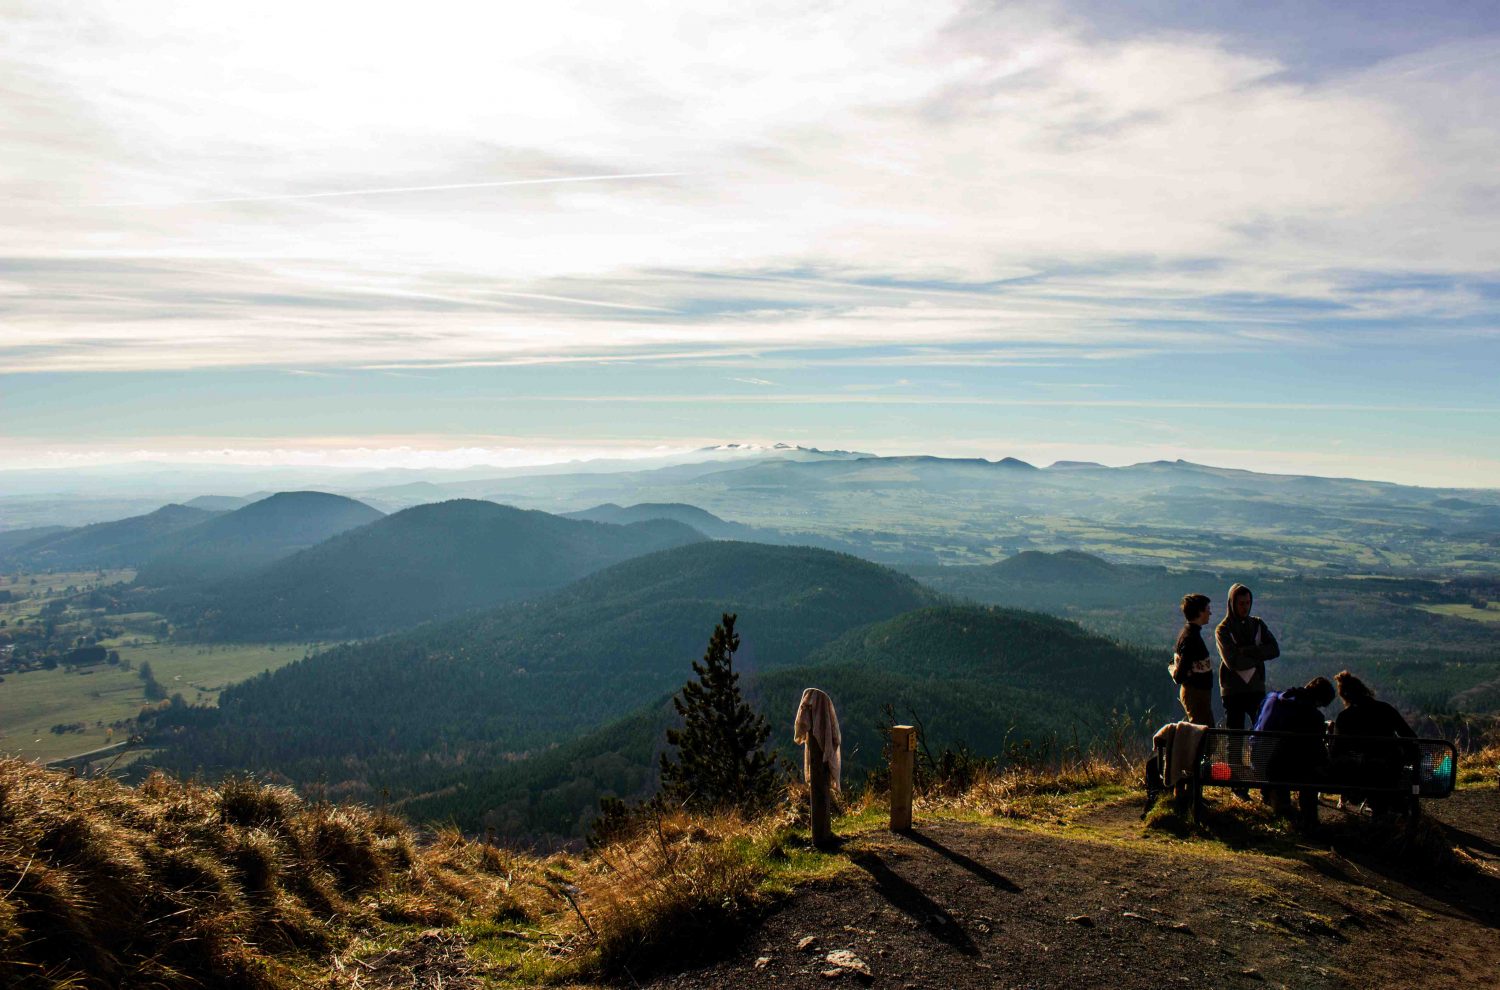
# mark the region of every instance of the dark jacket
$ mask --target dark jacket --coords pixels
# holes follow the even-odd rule
[[[1248,588],[1240,584],[1234,584],[1229,591],[1226,616],[1216,628],[1215,637],[1220,658],[1219,677],[1221,696],[1241,695],[1260,696],[1266,693],[1265,662],[1280,657],[1279,645],[1267,626],[1258,616],[1250,615],[1243,619],[1236,617],[1233,604],[1235,596],[1242,590],[1249,592]],[[1249,671],[1248,679],[1241,675]]]
[[[1397,710],[1388,703],[1371,698],[1355,702],[1342,710],[1336,717],[1334,726],[1335,738],[1331,741],[1330,749],[1335,758],[1363,758],[1394,763],[1413,762],[1418,754],[1416,745],[1396,743],[1395,738],[1416,739],[1416,734]],[[1383,737],[1392,739],[1389,743],[1349,737]]]
[[[1274,738],[1254,740],[1252,760],[1258,765],[1263,763],[1272,777],[1305,779],[1328,762],[1324,741],[1326,729],[1323,713],[1316,705],[1302,697],[1304,689],[1293,687],[1280,692],[1272,692],[1266,696],[1254,727],[1257,732],[1285,732],[1303,734],[1307,739]]]
[[[1181,631],[1174,647],[1173,678],[1176,683],[1194,688],[1212,690],[1213,676],[1209,651],[1202,638],[1201,626],[1188,621]]]

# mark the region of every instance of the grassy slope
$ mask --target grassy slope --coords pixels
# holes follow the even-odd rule
[[[136,790],[52,773],[12,760],[0,765],[0,983],[21,988],[115,986],[123,974],[166,988],[206,985],[262,990],[307,986],[410,986],[416,968],[447,985],[494,988],[648,980],[660,964],[710,966],[687,975],[702,986],[771,985],[777,977],[735,960],[737,935],[767,925],[782,917],[835,941],[875,938],[890,951],[868,956],[885,976],[931,932],[983,921],[983,934],[1021,933],[1045,919],[1052,983],[1066,984],[1072,965],[1099,966],[1095,938],[1117,928],[1147,942],[1218,935],[1196,960],[1233,959],[1225,975],[1238,976],[1247,962],[1274,981],[1301,979],[1310,956],[1333,972],[1359,961],[1367,973],[1439,976],[1467,963],[1492,931],[1477,914],[1452,914],[1444,930],[1447,963],[1430,954],[1430,928],[1409,923],[1433,917],[1434,899],[1493,884],[1494,849],[1461,829],[1425,827],[1412,841],[1388,846],[1367,826],[1338,827],[1338,851],[1299,838],[1258,804],[1229,801],[1201,829],[1162,813],[1142,826],[1132,762],[1086,757],[1050,768],[986,775],[967,788],[919,797],[918,827],[940,844],[913,842],[886,834],[882,796],[862,795],[834,824],[843,846],[828,854],[811,850],[793,805],[763,820],[656,818],[640,832],[582,856],[529,857],[469,843],[454,833],[420,835],[392,816],[356,807],[302,803],[287,791],[238,781],[215,789],[154,778]],[[869,891],[869,864],[884,861],[922,881],[942,879],[900,864],[924,857],[948,873],[946,885],[915,888],[890,871]],[[1467,788],[1491,798],[1500,749],[1468,761]],[[1106,961],[1144,987],[1158,970],[1150,950]],[[861,904],[853,929],[828,912],[798,920],[805,891],[815,903]],[[982,919],[959,913],[959,904],[998,893],[997,913]],[[999,891],[981,859],[1022,880],[1022,887]],[[1092,903],[1089,930],[1061,919],[1079,900]],[[783,931],[773,945],[780,967],[801,957]],[[794,902],[768,920],[765,909],[789,896]],[[977,954],[955,959],[971,976]],[[958,844],[970,855],[929,855]]]
[[[1420,606],[1421,610],[1436,614],[1489,624],[1500,624],[1500,603],[1488,603],[1485,608],[1480,609],[1467,604],[1436,604]]]
[[[45,761],[86,753],[122,739],[107,728],[113,722],[134,718],[148,701],[138,672],[142,662],[150,662],[155,678],[169,694],[181,693],[190,704],[215,704],[220,690],[226,685],[284,665],[302,657],[309,647],[292,644],[208,646],[147,642],[135,646],[106,640],[101,644],[117,650],[133,667],[128,671],[116,666],[99,665],[70,673],[61,668],[8,676],[0,687],[0,752]],[[86,722],[84,732],[51,733],[52,724]]]

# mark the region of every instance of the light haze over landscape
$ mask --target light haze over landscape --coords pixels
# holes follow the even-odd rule
[[[121,462],[439,468],[658,455],[735,439],[900,453],[1131,463],[1165,457],[1256,470],[1454,486],[1500,486],[1500,186],[1500,17],[1489,4],[1012,4],[674,4],[422,5],[265,3],[230,17],[218,5],[10,3],[0,4],[0,81],[6,245],[0,265],[0,462],[9,468],[76,468]]]
[[[654,2],[0,0],[0,989],[779,990],[836,986],[1161,990],[1161,986],[1439,989],[1491,986],[1500,963],[1500,11],[1496,0],[989,0]]]

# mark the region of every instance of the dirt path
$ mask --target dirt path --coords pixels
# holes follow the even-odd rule
[[[1431,808],[1456,850],[1436,867],[1429,852],[1386,847],[1365,821],[1351,822],[1329,807],[1324,814],[1330,828],[1317,841],[1235,851],[1216,841],[1142,833],[1138,803],[1105,806],[1064,825],[1042,829],[940,821],[923,824],[909,837],[878,833],[853,840],[845,847],[855,867],[832,882],[806,889],[777,911],[718,963],[660,978],[648,985],[659,988],[812,987],[841,982],[908,988],[971,987],[1023,988],[1300,987],[1489,987],[1500,971],[1500,791],[1466,791]]]

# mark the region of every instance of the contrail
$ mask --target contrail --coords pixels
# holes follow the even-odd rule
[[[280,195],[219,198],[164,202],[111,203],[102,205],[121,207],[170,207],[196,205],[266,202],[373,195],[534,185],[626,180],[682,176],[688,174],[679,172],[654,172],[529,179],[406,187],[394,187]]]

